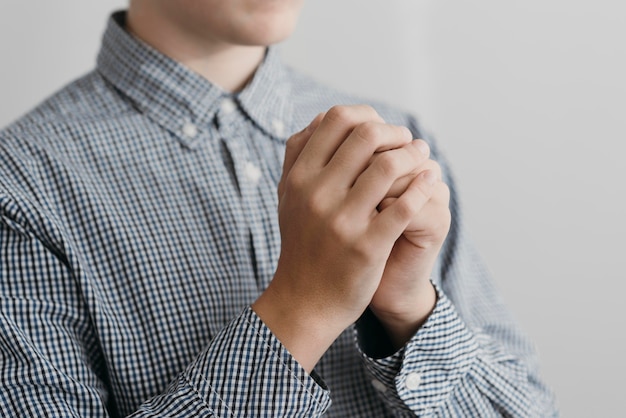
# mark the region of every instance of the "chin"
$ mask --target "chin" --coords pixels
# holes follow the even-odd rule
[[[297,17],[291,16],[278,15],[267,18],[257,19],[253,22],[247,22],[246,27],[232,28],[237,42],[245,45],[268,46],[282,41],[286,39],[292,34],[297,22]]]
[[[271,30],[260,30],[248,35],[249,36],[243,36],[238,39],[236,39],[236,43],[243,45],[252,46],[269,46],[274,44],[279,43],[285,40],[291,35],[291,31],[282,32],[278,33],[276,31],[269,29]]]

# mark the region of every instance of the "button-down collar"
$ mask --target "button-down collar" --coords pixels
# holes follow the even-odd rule
[[[200,144],[221,104],[223,98],[230,95],[190,69],[166,56],[129,34],[125,29],[125,12],[117,12],[111,16],[104,34],[102,47],[98,57],[98,71],[120,91],[125,93],[137,108],[161,126],[168,130],[186,146],[192,149]],[[280,141],[284,141],[291,123],[291,104],[288,100],[290,89],[287,71],[274,48],[269,48],[264,61],[258,69],[250,83],[239,93],[231,96],[234,104],[241,107],[246,115],[267,134]]]

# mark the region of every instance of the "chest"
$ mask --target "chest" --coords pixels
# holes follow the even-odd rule
[[[272,278],[280,248],[280,236],[278,227],[276,189],[282,161],[282,145],[267,142],[264,148],[250,142],[256,138],[249,135],[234,135],[228,138],[217,137],[200,149],[190,150],[154,147],[128,150],[126,154],[109,151],[100,153],[75,176],[69,176],[66,192],[68,204],[62,210],[79,268],[77,272],[90,307],[115,396],[126,408],[160,391],[208,344],[213,335],[255,299]]]

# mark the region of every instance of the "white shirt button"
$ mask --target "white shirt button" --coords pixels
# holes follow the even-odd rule
[[[376,379],[372,379],[371,383],[375,390],[376,390],[381,393],[383,393],[387,391],[387,387],[380,381]]]
[[[196,126],[192,123],[185,123],[182,128],[182,131],[183,135],[189,138],[193,138],[197,136],[198,132],[198,130]]]
[[[254,164],[250,162],[247,162],[245,166],[245,174],[248,178],[253,184],[257,184],[260,179],[262,175],[261,170]]]
[[[234,111],[236,110],[237,106],[233,99],[229,98],[224,98],[226,99],[223,99],[220,105],[221,111],[225,114],[230,114]]]
[[[277,136],[282,136],[284,135],[285,127],[283,122],[279,120],[273,120],[272,125],[274,132]]]
[[[414,391],[418,389],[421,383],[421,376],[418,372],[413,372],[408,374],[406,378],[405,383],[406,388],[412,391]]]

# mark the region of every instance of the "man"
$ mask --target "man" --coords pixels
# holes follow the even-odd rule
[[[96,70],[61,91],[0,135],[0,347],[2,378],[0,411],[9,416],[315,416],[360,417],[405,416],[554,416],[553,398],[538,378],[533,349],[512,323],[462,231],[451,180],[433,141],[411,140],[424,136],[412,117],[384,106],[364,106],[356,99],[326,88],[284,67],[270,45],[287,37],[295,24],[301,1],[132,0],[127,13],[116,13],[108,24]]]

